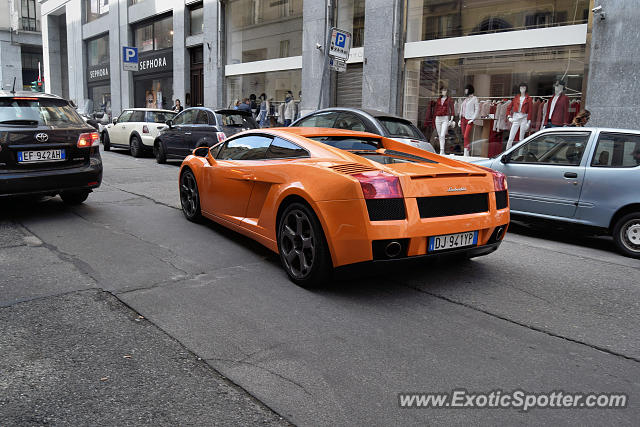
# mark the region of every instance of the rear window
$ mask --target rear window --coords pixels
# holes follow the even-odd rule
[[[403,120],[394,118],[382,117],[377,117],[377,119],[382,125],[391,137],[408,138],[424,140],[425,138],[417,128],[410,122]]]
[[[152,112],[147,112],[147,121],[153,123],[166,123],[167,120],[171,120],[175,117],[176,113],[168,112],[164,112],[150,111]]]
[[[43,125],[57,127],[71,127],[84,126],[85,123],[72,107],[64,100],[40,98],[0,98],[0,125]]]
[[[317,137],[308,137],[311,139],[343,150],[354,151],[374,151],[379,148],[380,140],[373,138],[341,137],[322,136]]]
[[[240,114],[228,113],[216,113],[217,121],[223,126],[237,127],[248,128],[256,128],[255,123],[251,117]]]

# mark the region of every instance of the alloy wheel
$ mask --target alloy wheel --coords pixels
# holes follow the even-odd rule
[[[186,172],[181,176],[180,195],[182,208],[188,218],[193,218],[198,214],[199,198],[196,181],[195,178],[191,172]]]
[[[280,235],[280,249],[284,258],[286,266],[292,276],[298,279],[302,279],[309,275],[312,269],[316,256],[316,249],[311,221],[305,212],[298,209],[294,209],[286,214],[283,223]]]

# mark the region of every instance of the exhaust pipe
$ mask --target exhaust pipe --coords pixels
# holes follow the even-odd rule
[[[385,248],[384,251],[385,255],[389,258],[394,258],[398,256],[401,252],[402,250],[402,246],[399,242],[395,241],[391,241],[393,242],[388,243]]]

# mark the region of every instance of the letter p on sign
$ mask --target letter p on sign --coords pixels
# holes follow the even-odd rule
[[[344,48],[345,46],[346,38],[345,34],[341,33],[337,33],[336,38],[336,46]]]

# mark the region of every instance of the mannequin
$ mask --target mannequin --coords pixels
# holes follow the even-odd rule
[[[531,124],[532,110],[532,100],[528,93],[528,86],[525,82],[520,84],[520,93],[516,96],[508,107],[507,112],[508,119],[512,124],[506,149],[512,148],[511,147],[519,130],[520,140],[523,140],[526,133],[529,129]]]
[[[444,87],[441,87],[440,92],[441,95],[437,102],[435,110],[435,123],[439,138],[440,152],[441,156],[445,154],[445,147],[446,137],[450,123],[453,121],[454,111],[454,107],[452,99],[448,95],[448,89]]]
[[[564,93],[565,84],[564,81],[556,81],[554,84],[554,91],[555,93],[549,104],[544,122],[546,128],[564,126],[568,124],[569,116],[569,99]]]
[[[465,88],[464,92],[467,97],[462,104],[460,114],[460,126],[464,140],[464,156],[469,156],[470,145],[471,141],[471,135],[473,128],[474,122],[479,116],[479,103],[477,98],[474,94],[474,87],[469,84]]]

